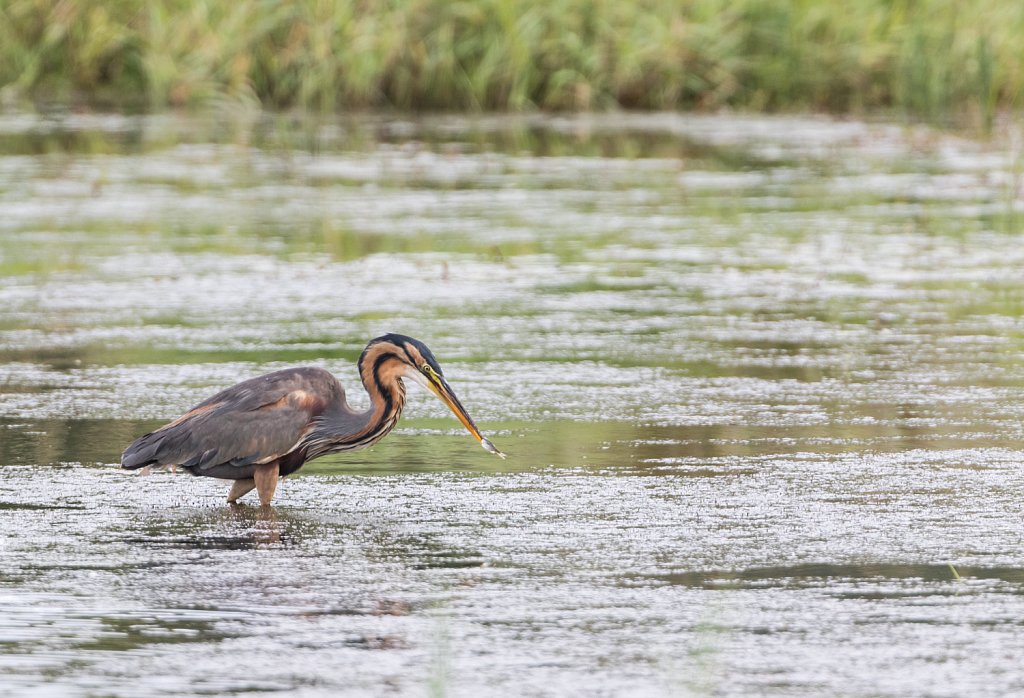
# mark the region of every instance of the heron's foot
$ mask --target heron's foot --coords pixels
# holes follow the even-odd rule
[[[243,479],[235,480],[227,497],[227,503],[236,504],[239,498],[256,488],[256,484],[254,478],[249,478],[247,479]]]

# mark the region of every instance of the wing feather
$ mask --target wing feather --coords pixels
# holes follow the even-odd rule
[[[125,451],[122,457],[122,468],[135,469],[150,465],[178,465],[200,474],[225,465],[240,468],[273,461],[288,453],[296,447],[308,426],[330,405],[343,396],[342,388],[331,374],[319,369],[303,368],[280,371],[245,381],[223,391],[200,403],[179,418],[136,440]]]

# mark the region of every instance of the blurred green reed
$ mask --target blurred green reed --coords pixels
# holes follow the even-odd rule
[[[488,110],[640,108],[645,109],[710,109],[726,107],[761,110],[815,109],[839,112],[890,109],[925,118],[967,117],[989,125],[996,110],[1016,105],[1024,80],[1019,36],[1024,35],[1024,4],[997,0],[866,0],[856,3],[756,0],[445,0],[239,0],[229,3],[209,0],[0,0],[0,96],[9,102],[25,99],[148,108],[197,104],[224,99],[266,107]]]

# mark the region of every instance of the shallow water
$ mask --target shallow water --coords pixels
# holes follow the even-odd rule
[[[646,116],[315,120],[293,117],[62,115],[0,115],[0,562],[0,693],[15,695],[496,695],[961,696],[1024,693],[1024,537],[1020,516],[1024,319],[1021,138],[1009,126],[990,142],[921,128],[809,118]],[[225,506],[226,483],[172,473],[124,474],[115,465],[127,442],[236,380],[292,364],[320,365],[337,373],[361,405],[353,364],[367,339],[391,330],[427,341],[477,422],[511,458],[503,462],[481,451],[437,401],[414,387],[400,428],[372,450],[315,461],[280,486],[273,511]]]

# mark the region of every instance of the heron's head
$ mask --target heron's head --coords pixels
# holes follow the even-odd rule
[[[378,381],[378,389],[383,389],[382,382],[395,381],[406,378],[418,383],[433,393],[449,408],[465,427],[481,444],[485,450],[505,458],[505,454],[501,452],[486,438],[482,435],[446,380],[439,364],[431,351],[423,342],[407,336],[398,334],[387,334],[376,338],[369,343],[359,359],[359,371],[364,383],[369,385],[368,380]]]

